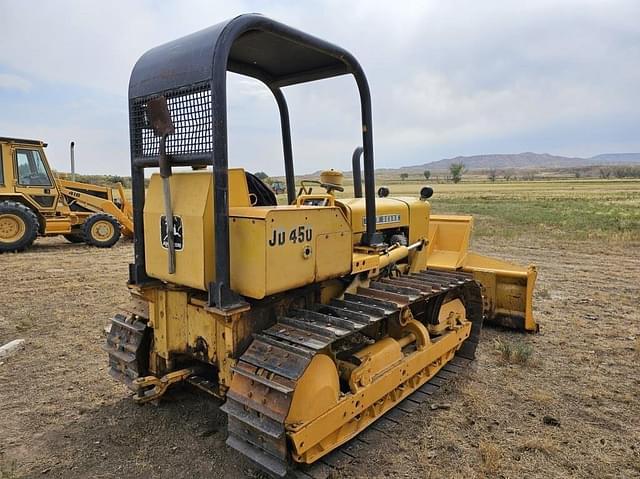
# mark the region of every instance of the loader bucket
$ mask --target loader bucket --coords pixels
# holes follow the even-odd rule
[[[134,233],[133,226],[133,210],[131,202],[127,198],[122,184],[118,182],[117,188],[120,199],[121,206],[121,210],[123,214],[123,218],[119,219],[122,226],[122,234],[129,238],[132,238]]]
[[[531,265],[525,267],[468,251],[473,224],[473,217],[467,216],[432,215],[429,223],[428,267],[433,269],[460,270],[473,273],[474,277],[483,286],[483,292],[486,320],[513,329],[535,332],[540,328],[535,321],[532,310],[533,294],[537,273],[535,266]]]

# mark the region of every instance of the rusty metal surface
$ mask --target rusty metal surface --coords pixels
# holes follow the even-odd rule
[[[401,294],[369,288],[359,287],[357,291],[359,295],[368,296],[366,297],[381,299],[389,301],[394,302],[399,305],[404,306],[408,305],[410,301],[407,298],[407,296]]]
[[[311,309],[322,314],[330,315],[334,317],[346,319],[356,323],[360,326],[364,324],[368,324],[372,320],[368,315],[355,311],[350,310],[327,304],[315,304],[311,305]]]
[[[344,299],[349,302],[368,305],[376,307],[382,309],[386,314],[390,314],[398,310],[399,306],[398,304],[392,301],[378,299],[361,295],[349,293],[344,293]]]
[[[394,293],[406,296],[409,300],[409,302],[413,302],[420,298],[421,291],[414,288],[402,286],[394,284],[388,284],[381,281],[371,282],[370,288]]]
[[[263,341],[257,336],[248,349],[242,356],[242,361],[247,362],[255,366],[285,377],[289,379],[296,380],[301,376],[308,363],[309,358],[292,352],[287,349],[278,347]]]

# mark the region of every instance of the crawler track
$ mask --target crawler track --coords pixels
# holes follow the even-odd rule
[[[109,374],[116,379],[124,383],[133,391],[137,391],[132,381],[147,373],[148,353],[148,339],[150,332],[145,321],[140,320],[135,314],[116,314],[111,320],[110,328],[103,348],[109,355]]]
[[[368,288],[359,288],[356,294],[345,294],[343,299],[334,299],[328,304],[313,304],[301,309],[294,309],[277,321],[273,326],[254,336],[254,340],[235,366],[235,377],[222,410],[228,414],[228,445],[242,453],[270,475],[280,477],[284,476],[323,478],[328,476],[334,466],[359,456],[366,448],[368,439],[377,434],[384,434],[386,423],[402,421],[402,416],[414,412],[437,388],[464,368],[474,357],[483,321],[483,310],[480,286],[466,273],[429,270],[420,273],[382,279],[371,283]],[[384,328],[387,321],[400,314],[403,308],[410,308],[415,319],[427,324],[438,316],[439,309],[445,300],[456,297],[463,300],[467,317],[472,323],[470,335],[456,352],[430,365],[430,379],[395,407],[379,417],[361,434],[309,466],[301,466],[293,464],[285,423],[297,381],[316,354],[329,348],[335,351],[347,340],[356,340],[357,333],[377,327]],[[404,384],[398,388],[402,395]]]
[[[341,477],[335,475],[338,469],[356,460],[366,460],[371,446],[385,441],[394,442],[393,429],[399,426],[404,427],[415,427],[415,421],[410,417],[422,408],[426,408],[429,401],[444,385],[469,366],[472,360],[461,356],[458,354],[449,362],[431,379],[398,405],[389,411],[355,438],[325,456],[310,466],[301,465],[289,471],[290,477],[298,479],[326,479],[330,477]]]

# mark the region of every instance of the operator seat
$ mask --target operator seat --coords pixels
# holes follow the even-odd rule
[[[250,195],[254,195],[256,199],[255,204],[252,200],[252,206],[277,206],[277,199],[275,194],[265,183],[252,173],[245,172],[249,193]]]

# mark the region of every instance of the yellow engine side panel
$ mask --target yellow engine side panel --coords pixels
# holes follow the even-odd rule
[[[340,209],[336,207],[279,206],[272,207],[234,208],[230,210],[231,288],[243,295],[258,299],[266,296],[346,274],[351,271],[352,251],[351,231]]]
[[[421,239],[427,239],[428,237],[429,222],[431,209],[430,203],[416,198],[403,197],[397,199],[406,203],[409,211],[409,224],[408,241],[410,245]]]
[[[401,229],[406,231],[408,243],[412,244],[422,240],[427,241],[429,229],[430,204],[417,198],[407,197],[396,197],[392,198],[376,198],[376,226],[378,230]],[[354,235],[354,243],[358,243],[366,227],[366,217],[365,202],[363,198],[355,198],[353,199],[342,199],[336,202],[345,210],[348,219],[351,223]],[[411,267],[411,272],[416,272],[425,269],[427,264],[427,248],[416,249],[409,252],[409,263]],[[371,265],[354,255],[353,272],[369,269]]]
[[[254,298],[264,295],[264,285],[266,281],[266,249],[263,244],[264,240],[264,221],[257,221],[252,218],[232,217],[229,224],[230,236],[231,287],[235,291],[239,292],[242,287],[242,294]]]
[[[351,235],[349,230],[344,230],[339,232],[323,234],[318,235],[316,241],[316,262],[315,281],[321,281],[335,277],[341,274],[345,274],[350,272],[352,263],[352,244],[350,240]]]
[[[346,274],[351,271],[352,249],[351,230],[341,209],[336,207],[279,206],[275,207],[251,207],[244,170],[229,170],[231,288],[242,295],[258,299],[268,295]],[[144,209],[145,258],[147,274],[157,279],[206,291],[209,283],[215,280],[214,234],[211,172],[175,173],[171,178],[172,208],[174,216],[179,218],[182,228],[181,240],[176,252],[176,274],[168,274],[168,250],[162,245],[161,230],[161,219],[164,215],[162,179],[157,175],[152,176]]]
[[[376,224],[378,230],[385,229],[407,227],[410,223],[408,206],[403,200],[392,198],[376,198]],[[365,202],[364,198],[353,198],[336,200],[336,203],[342,206],[351,225],[354,235],[354,241],[359,242],[361,234],[366,231],[366,223]]]
[[[215,251],[213,239],[213,205],[212,196],[213,184],[211,171],[175,173],[170,177],[173,215],[180,218],[182,223],[183,243],[181,249],[176,250],[176,274],[169,274],[168,270],[167,249],[162,245],[161,232],[161,218],[164,214],[162,179],[157,173],[151,177],[144,208],[144,228],[146,269],[149,276],[166,281],[199,289],[206,290],[208,282],[214,279],[214,263]],[[250,200],[244,170],[240,169],[229,169],[229,206],[250,206]]]
[[[409,209],[409,215],[410,221],[408,235],[408,243],[413,244],[421,240],[428,241],[429,227],[429,222],[431,210],[430,203],[416,198],[404,198],[399,198],[406,203]],[[424,270],[427,266],[428,248],[424,247],[420,249],[412,250],[409,254],[409,263],[411,266],[411,272],[416,272]]]

